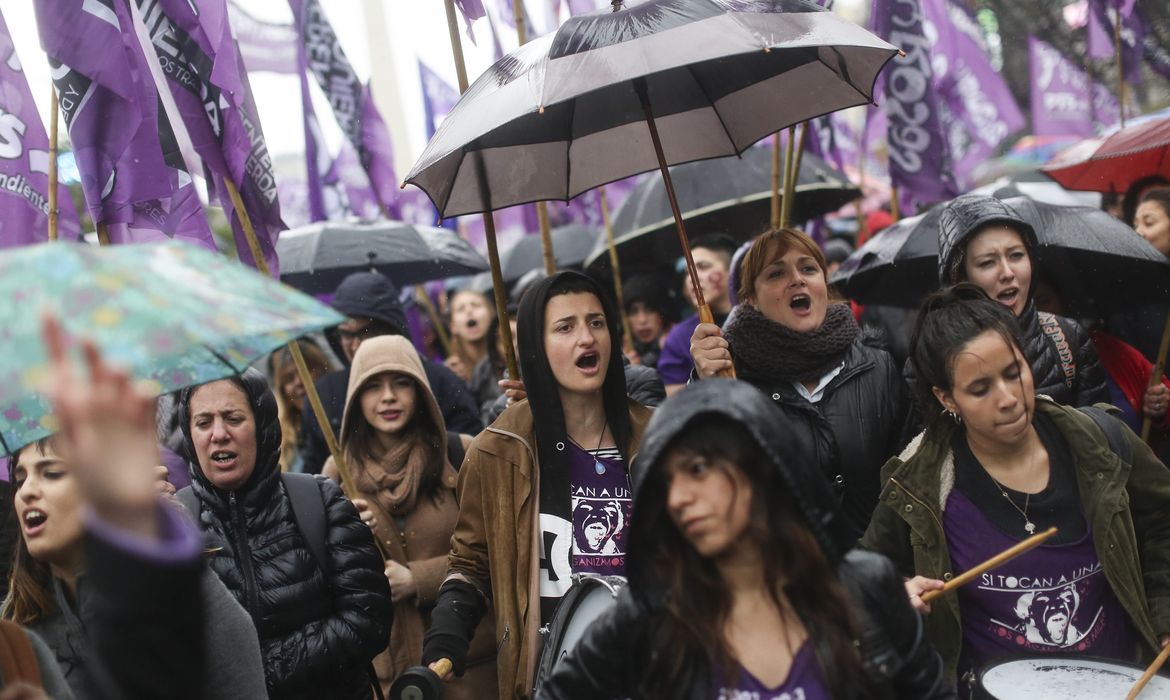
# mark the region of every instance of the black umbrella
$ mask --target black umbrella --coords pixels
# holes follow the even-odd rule
[[[604,237],[600,229],[580,224],[572,224],[552,229],[551,233],[557,268],[561,269],[581,267],[588,256],[600,242],[604,245]],[[501,265],[504,281],[510,284],[531,270],[543,267],[543,254],[539,236],[523,236],[508,250],[501,253]]]
[[[726,233],[740,240],[748,240],[769,227],[772,190],[771,149],[750,148],[742,156],[707,160],[671,167],[670,171],[682,216],[692,237],[713,232]],[[624,267],[629,260],[632,269],[652,261],[674,261],[681,252],[664,180],[656,175],[640,180],[615,213],[613,225],[615,240]],[[792,217],[793,221],[805,221],[836,210],[861,196],[861,190],[821,158],[805,153],[801,160]],[[602,240],[586,260],[586,267],[592,267],[607,260],[608,249]]]
[[[1067,207],[1038,202],[1023,196],[1005,200],[1036,232],[1039,244],[1034,253],[1034,283],[1037,275],[1052,284],[1068,314],[1076,316],[1101,316],[1123,308],[1170,301],[1170,261],[1130,228],[1102,210],[1086,207]],[[938,288],[938,240],[939,218],[944,205],[940,204],[921,215],[900,221],[874,236],[844,262],[831,280],[851,299],[860,303],[916,307],[926,295]]]
[[[332,292],[345,277],[354,272],[376,270],[384,274],[401,287],[453,276],[473,274],[487,269],[487,262],[466,243],[450,232],[432,227],[417,227],[393,220],[368,223],[320,222],[283,232],[275,246],[281,265],[281,281],[307,293],[316,294]]]

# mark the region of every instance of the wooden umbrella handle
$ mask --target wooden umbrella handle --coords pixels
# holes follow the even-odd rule
[[[442,658],[429,665],[428,668],[433,672],[441,679],[442,679],[453,671],[453,663],[450,659]]]
[[[1034,548],[1053,536],[1059,531],[1056,527],[1051,527],[1045,531],[1032,536],[948,581],[942,588],[924,593],[921,597],[922,602],[928,603],[944,594],[969,582],[981,574],[993,568],[997,567]]]
[[[698,307],[700,323],[715,324],[713,313],[709,305],[704,302]],[[734,364],[728,368],[718,371],[715,376],[726,378],[736,379]]]
[[[1160,652],[1141,677],[1134,685],[1126,697],[1126,700],[1133,700],[1138,697],[1142,690],[1160,669],[1170,656],[1170,644],[1167,644]]]

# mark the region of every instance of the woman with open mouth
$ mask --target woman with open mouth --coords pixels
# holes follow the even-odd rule
[[[634,519],[631,527],[627,585],[610,611],[591,626],[538,692],[537,700],[761,698],[943,700],[955,694],[943,681],[941,660],[921,634],[922,623],[902,594],[902,578],[885,557],[856,550],[832,492],[816,472],[813,441],[800,423],[788,422],[768,398],[745,383],[716,379],[690,385],[657,409],[633,469]]]
[[[903,447],[909,410],[908,389],[891,356],[880,347],[880,338],[860,331],[847,303],[831,303],[825,273],[827,265],[822,251],[808,235],[795,229],[773,229],[756,238],[739,267],[739,304],[725,331],[712,324],[700,324],[692,334],[691,349],[698,379],[708,379],[734,364],[738,378],[754,385],[778,404],[787,420],[802,425],[816,440],[815,458],[820,473],[827,479],[839,498],[847,524],[855,539],[861,536],[874,509],[880,488],[879,471],[885,460]]]
[[[494,309],[485,295],[472,289],[459,289],[449,297],[451,353],[444,363],[465,382],[470,383],[476,368],[489,354],[488,333],[495,315]]]
[[[269,698],[273,700],[367,700],[371,696],[370,661],[386,647],[392,618],[391,595],[381,560],[370,532],[350,502],[334,482],[305,475],[282,473],[279,464],[281,433],[275,397],[262,373],[252,368],[239,375],[182,390],[178,413],[185,440],[184,450],[192,471],[192,486],[178,494],[207,538],[210,567],[256,623]],[[308,484],[307,497],[295,502],[291,490]]]
[[[1033,296],[1033,251],[1038,242],[1034,229],[1009,206],[993,197],[968,193],[945,204],[939,220],[939,279],[943,286],[969,281],[983,290],[987,296],[1009,308],[1019,323],[1024,353],[1032,370],[1037,392],[1070,406],[1086,406],[1110,400],[1103,372],[1089,334],[1073,319],[1038,311]]]
[[[446,576],[451,537],[459,511],[455,496],[456,476],[471,436],[448,433],[419,356],[410,341],[402,336],[380,336],[363,341],[353,358],[340,436],[341,449],[359,495],[353,503],[387,554],[385,573],[395,607],[388,648],[374,660],[374,668],[387,697],[393,681],[421,658],[423,638],[441,584]],[[444,690],[449,700],[474,700],[496,694],[494,634],[488,619],[477,632],[467,675]],[[324,464],[323,475],[339,481],[339,471],[332,457]]]
[[[531,694],[539,652],[538,629],[551,621],[557,603],[568,590],[573,574],[623,575],[628,526],[609,536],[604,555],[578,548],[586,538],[587,513],[598,508],[621,509],[624,523],[629,523],[630,495],[628,467],[635,454],[650,410],[628,399],[622,366],[620,321],[615,305],[597,282],[577,272],[562,272],[537,282],[524,293],[518,313],[519,367],[529,396],[509,407],[471,443],[458,478],[459,515],[451,542],[447,579],[440,590],[423,650],[424,664],[450,659],[458,676],[466,669],[473,630],[490,608],[497,635],[498,698],[526,698]]]
[[[926,299],[911,342],[911,360],[917,375],[916,397],[927,420],[926,429],[882,469],[883,493],[860,546],[890,556],[904,577],[912,605],[927,614],[925,632],[943,658],[948,679],[966,694],[982,669],[1002,658],[1056,653],[1108,658],[1129,662],[1148,661],[1170,638],[1170,521],[1165,512],[1170,500],[1170,473],[1143,442],[1118,419],[1099,409],[1067,407],[1037,394],[1015,318],[1006,305],[991,300],[973,284],[961,284]],[[921,596],[1013,545],[1051,527],[1059,528],[1056,536],[926,605]]]

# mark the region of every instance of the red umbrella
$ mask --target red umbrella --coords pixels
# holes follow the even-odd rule
[[[1170,178],[1170,118],[1162,118],[1130,126],[1104,138],[1088,139],[1059,154],[1041,170],[1067,189],[1121,193],[1126,192],[1135,181],[1151,175],[1160,175]]]

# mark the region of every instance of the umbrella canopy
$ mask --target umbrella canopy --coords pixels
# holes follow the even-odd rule
[[[603,238],[601,229],[576,223],[552,229],[551,234],[557,269],[580,268],[589,254]],[[538,268],[543,269],[543,256],[540,237],[532,235],[520,237],[511,248],[501,254],[501,268],[505,282],[511,284],[530,271]]]
[[[47,310],[59,319],[72,346],[80,335],[93,340],[107,360],[129,372],[134,379],[149,381],[151,391],[158,394],[240,373],[254,360],[297,337],[342,322],[344,318],[312,298],[221,255],[176,242],[103,247],[61,242],[0,251],[0,295],[10,300],[0,308],[0,447],[6,454],[57,429],[48,404],[40,392],[50,371],[47,352],[41,340],[39,310]]]
[[[1010,177],[1005,176],[971,191],[972,194],[983,194],[1001,199],[1017,197],[1026,197],[1041,202],[1062,206],[1100,207],[1101,195],[1095,192],[1069,191],[1043,174],[1036,171],[1022,171]]]
[[[1041,170],[1067,189],[1105,192],[1124,193],[1139,179],[1152,175],[1161,175],[1170,179],[1170,116],[1146,121],[1126,127],[1107,137],[1087,140],[1059,154]]]
[[[1070,315],[1099,316],[1121,309],[1170,301],[1170,261],[1127,226],[1099,209],[1083,207],[1062,207],[1020,197],[1005,200],[1036,232],[1039,244],[1033,255],[1034,285],[1037,275],[1051,283]],[[863,304],[880,304],[916,308],[926,295],[938,288],[938,244],[939,218],[944,205],[937,205],[925,214],[899,221],[872,238],[845,261],[832,279],[849,298]]]
[[[647,122],[647,107],[655,119],[667,165],[738,154],[764,136],[801,121],[847,107],[870,103],[877,73],[897,49],[841,17],[802,0],[648,0],[615,12],[603,10],[570,18],[555,33],[531,41],[492,65],[466,92],[432,138],[405,181],[424,189],[444,218],[540,200],[566,200],[602,184],[660,167]]]
[[[747,240],[765,230],[770,222],[772,175],[772,150],[765,148],[750,148],[742,155],[678,165],[670,169],[678,201],[689,235],[694,236],[712,232],[727,233],[740,240]],[[623,265],[633,270],[639,262],[674,261],[681,252],[664,180],[657,176],[642,178],[615,213],[613,224],[616,245]],[[803,221],[835,211],[861,196],[861,190],[821,158],[805,152],[800,163],[792,220]],[[606,241],[600,241],[585,263],[589,268],[608,258]]]
[[[353,272],[377,270],[402,287],[437,279],[480,272],[488,268],[487,261],[456,235],[443,229],[415,226],[395,221],[380,221],[368,223],[336,222],[318,222],[282,233],[275,247],[281,263],[281,280],[309,294],[331,293],[343,279]]]

